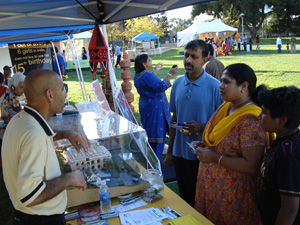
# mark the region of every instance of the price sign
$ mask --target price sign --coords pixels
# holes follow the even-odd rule
[[[52,46],[49,41],[41,41],[39,42],[33,42],[19,43],[9,44],[9,51],[11,59],[13,66],[14,72],[20,72],[26,75],[27,74],[32,70],[37,69],[44,69],[53,70],[51,53],[52,47]]]

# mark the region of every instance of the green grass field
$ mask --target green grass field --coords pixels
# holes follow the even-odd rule
[[[276,38],[271,38],[269,39],[261,39],[261,47],[260,51],[253,50],[250,52],[243,51],[239,52],[235,49],[232,56],[219,56],[218,59],[226,66],[235,63],[245,63],[252,67],[256,73],[258,81],[257,85],[264,84],[271,88],[287,85],[294,85],[300,88],[300,71],[299,60],[300,58],[299,53],[291,54],[286,49],[286,43],[289,43],[288,38],[283,38],[283,43],[282,52],[279,54],[277,53]],[[170,67],[175,64],[177,64],[179,68],[178,73],[172,77],[171,84],[178,76],[182,76],[185,72],[183,64],[183,55],[178,55],[179,52],[185,50],[182,48],[177,49],[173,49],[161,55],[163,56],[157,55],[151,56],[154,66],[159,62],[163,62],[164,68],[157,73],[157,76],[162,79],[166,76]],[[68,98],[71,104],[78,102],[83,101],[81,91],[75,71],[68,71],[69,79],[65,82],[69,84],[69,89]],[[90,70],[86,69],[83,72],[87,92],[93,100],[94,98],[88,83],[92,81]],[[138,100],[139,96],[133,84],[132,94],[133,92],[135,99],[133,103],[136,112],[135,115],[139,120],[138,105]],[[115,72],[119,86],[122,82],[120,75],[121,69],[117,69]],[[130,70],[132,74],[131,81],[133,82],[134,70],[133,66]],[[169,98],[171,89],[170,87],[166,92],[168,98]],[[252,49],[256,49],[256,44],[254,44]],[[99,80],[101,83],[101,79],[99,76]]]
[[[256,73],[258,80],[258,84],[264,84],[271,88],[287,85],[294,85],[300,89],[300,53],[292,54],[286,50],[286,43],[289,43],[288,38],[283,38],[282,54],[277,54],[276,38],[271,38],[269,39],[261,39],[261,47],[260,51],[243,52],[243,51],[239,52],[235,50],[232,56],[221,56],[217,58],[226,66],[235,63],[245,63],[252,67]],[[164,65],[163,69],[156,74],[160,78],[164,78],[172,65],[177,64],[179,68],[178,73],[172,77],[171,83],[178,77],[183,75],[185,71],[183,64],[183,55],[179,55],[178,52],[183,51],[183,48],[178,49],[173,49],[161,55],[151,56],[154,65],[161,61]],[[0,184],[0,210],[2,213],[0,220],[0,225],[6,225],[10,224],[12,206],[8,198],[2,178]],[[68,74],[69,77],[66,81],[69,87],[68,100],[72,105],[83,100],[79,83],[75,71],[69,71]],[[87,94],[91,96],[91,99],[95,99],[89,85],[92,80],[92,77],[90,71],[86,69],[83,72]],[[138,102],[139,96],[133,85],[132,91],[135,97],[133,104],[136,112],[135,115],[139,122]],[[120,75],[121,69],[116,69],[116,77],[120,86],[122,82]],[[130,68],[132,75],[131,81],[133,79],[134,73],[134,69]],[[166,92],[169,99],[171,87]],[[176,189],[176,184],[171,184],[171,189]],[[255,49],[256,45],[254,44],[253,48]],[[99,76],[99,80],[101,83],[101,79]],[[2,176],[2,169],[1,171],[1,178]]]

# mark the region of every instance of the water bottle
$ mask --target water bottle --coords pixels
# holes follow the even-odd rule
[[[108,187],[106,183],[106,181],[110,181],[108,180],[101,180],[100,183],[99,195],[100,197],[100,203],[101,213],[107,213],[111,211],[111,201],[110,192]]]

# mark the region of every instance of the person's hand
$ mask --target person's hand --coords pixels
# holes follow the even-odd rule
[[[157,74],[155,73],[157,72],[163,68],[163,64],[164,63],[160,62],[154,67],[153,72],[153,73]]]
[[[66,137],[75,148],[78,152],[79,152],[82,147],[86,152],[90,148],[91,144],[89,140],[87,138],[85,134],[80,134],[76,132],[70,131],[69,130],[66,136]]]
[[[63,74],[62,77],[63,81],[67,80],[66,79],[66,78]]]
[[[182,132],[186,135],[189,136],[193,136],[198,135],[201,130],[201,124],[198,124],[196,121],[192,120],[193,121],[186,122],[185,121],[184,126],[188,127],[183,129],[186,130],[190,131],[188,132]]]
[[[163,164],[168,165],[166,166],[171,167],[173,165],[172,154],[173,153],[167,153],[165,159],[164,158]]]
[[[174,67],[176,68],[172,68],[169,70],[169,74],[173,75],[172,76],[176,74],[178,71],[178,66]]]
[[[198,158],[200,162],[207,164],[208,163],[217,163],[219,158],[219,155],[212,151],[207,148],[203,147],[198,147],[196,148],[196,152],[197,158]]]
[[[86,186],[87,186],[85,181],[84,176],[82,172],[78,170],[77,170],[75,171],[74,171],[70,173],[71,185],[77,187],[79,189],[86,190]]]
[[[195,148],[200,147],[206,148],[205,147],[206,145],[202,143],[204,142],[200,141],[192,141],[191,143]]]

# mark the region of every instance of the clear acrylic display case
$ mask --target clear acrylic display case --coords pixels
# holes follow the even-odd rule
[[[121,195],[141,190],[140,175],[145,169],[156,169],[161,171],[160,163],[147,141],[147,136],[144,129],[112,111],[101,110],[95,102],[83,102],[76,106],[82,113],[52,117],[49,123],[54,130],[72,130],[80,133],[84,132],[92,144],[92,148],[87,152],[82,151],[78,153],[71,145],[69,141],[65,139],[55,142],[56,148],[62,153],[63,157],[60,157],[63,172],[67,172],[76,169],[81,170],[85,175],[89,189],[83,192],[74,188],[67,191],[68,195],[68,205],[69,207],[99,200],[98,191],[98,187],[99,179],[109,179],[108,184],[112,197]],[[107,150],[103,157],[99,155],[101,151],[105,151]]]

